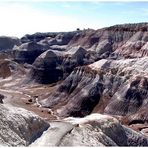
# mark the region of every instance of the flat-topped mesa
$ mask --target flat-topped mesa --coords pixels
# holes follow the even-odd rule
[[[141,57],[148,56],[148,50],[147,52],[148,47],[148,43],[147,45],[148,39],[148,23],[139,23],[135,24],[129,24],[117,25],[106,28],[105,27],[105,31],[106,29],[110,32],[114,32],[116,34],[114,35],[113,36],[113,41],[117,41],[114,37],[120,37],[123,43],[119,42],[121,41],[119,40],[117,48],[114,49],[115,53],[117,53],[125,57]]]
[[[0,145],[15,146],[77,146],[148,146],[148,138],[143,135],[147,133],[148,113],[148,23],[140,23],[138,24],[131,24],[117,25],[96,30],[88,29],[80,30],[72,32],[46,33],[39,33],[25,36],[21,39],[5,37],[0,37],[0,48],[2,47],[4,51],[0,58],[0,77],[1,81],[0,108]],[[43,119],[31,112],[17,107],[10,106],[9,104],[20,106],[30,109],[42,116],[47,117]],[[126,127],[121,125],[121,122],[131,127],[137,127],[141,133],[136,132]],[[56,117],[61,120],[48,123],[44,120],[50,120],[52,116]],[[15,59],[12,58],[8,49],[12,50]],[[37,105],[41,108],[38,111]],[[97,113],[106,114],[101,115]],[[69,117],[65,119],[62,118]]]
[[[144,23],[140,23],[126,24],[116,25],[109,27],[104,28],[108,30],[121,31],[136,31],[134,32],[141,31],[148,31],[148,23],[146,22]]]
[[[44,38],[38,41],[34,40],[33,42],[29,42],[25,43],[18,47],[15,47],[13,51],[14,51],[15,58],[16,60],[26,62],[32,64],[33,62],[33,67],[30,73],[31,79],[36,81],[38,83],[47,83],[45,84],[53,83],[66,78],[72,71],[76,67],[90,64],[101,59],[118,59],[140,57],[146,57],[148,54],[148,34],[147,30],[141,30],[141,28],[146,27],[148,23],[141,23],[137,24],[133,24],[117,25],[97,30],[88,29],[79,31],[62,33],[57,34],[51,34],[48,38],[46,33]],[[45,51],[51,51],[56,54],[58,54],[56,59],[61,59],[55,62],[55,66],[52,67],[52,71],[59,71],[57,72],[53,72],[55,76],[51,75],[51,71],[48,70],[51,69],[51,64],[45,64],[46,63],[44,59],[40,60],[40,56],[43,52],[48,53]],[[124,65],[120,64],[122,68],[125,69],[124,73],[120,72],[122,76],[125,72],[130,74],[130,70],[131,71],[135,72],[131,74],[135,74],[138,70],[134,71],[133,68],[131,69],[133,60],[129,61],[131,66],[128,66],[128,71],[126,68],[126,63],[121,60],[121,62],[125,63]],[[38,75],[38,71],[43,65],[44,62],[44,71],[40,70]],[[113,72],[118,68],[114,67],[111,71]],[[33,38],[38,38],[38,35],[33,35]],[[117,62],[112,62],[111,62],[113,66]],[[49,61],[54,60],[52,57]],[[146,62],[141,62],[144,64]],[[60,53],[60,58],[59,56]]]
[[[148,55],[147,51],[148,31],[148,23],[139,23],[135,24],[129,24],[117,25],[97,30],[85,30],[80,33],[76,34],[70,42],[69,41],[68,48],[70,48],[74,46],[79,46],[79,45],[89,50],[97,51],[99,54],[106,53],[106,52],[111,54],[111,53],[115,52],[115,53],[125,57],[141,57],[146,56]]]

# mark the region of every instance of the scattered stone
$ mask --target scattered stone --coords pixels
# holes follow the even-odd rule
[[[0,94],[0,103],[3,104],[4,95]]]
[[[28,102],[32,103],[34,101],[31,99],[29,99]]]

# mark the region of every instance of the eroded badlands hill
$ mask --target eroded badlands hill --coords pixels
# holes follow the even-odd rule
[[[0,74],[1,78],[0,83],[1,85],[0,92],[4,97],[0,100],[7,108],[7,105],[19,106],[36,113],[45,120],[60,119],[62,123],[53,123],[53,126],[63,127],[68,126],[66,132],[60,129],[59,138],[57,141],[48,141],[47,139],[53,135],[54,135],[54,131],[47,130],[42,136],[35,141],[32,145],[41,145],[42,141],[47,141],[42,145],[54,145],[69,146],[81,145],[85,146],[114,145],[126,145],[130,146],[137,145],[147,145],[147,137],[141,139],[141,134],[137,136],[138,132],[130,131],[129,127],[139,132],[148,136],[148,23],[140,23],[138,24],[133,24],[117,25],[97,30],[88,29],[71,32],[43,33],[38,33],[31,35],[26,35],[20,39],[13,43],[13,47],[1,56],[1,61]],[[92,113],[97,113],[106,114],[112,117],[97,115],[96,117],[100,116],[102,122],[94,118],[92,122],[87,122],[80,126],[73,127],[73,124],[63,122],[63,118],[68,117],[84,117]],[[116,118],[122,123],[119,125],[116,120],[115,128],[120,126],[120,130],[118,129],[105,133],[106,129],[102,128],[103,125],[108,124],[108,121],[104,120],[104,118]],[[130,134],[135,135],[140,139],[139,143],[137,138],[137,140],[128,141]],[[94,131],[99,132],[99,137],[92,135],[96,138],[91,143],[87,143],[87,141],[91,141],[91,135],[96,133]],[[119,137],[124,139],[122,142],[114,137],[114,133],[123,133]],[[84,136],[83,143],[76,139],[80,139]],[[20,145],[26,145],[26,141],[25,141]],[[101,140],[105,135],[105,140]],[[128,126],[128,127],[122,126],[121,124]],[[64,134],[65,138],[61,140]],[[91,114],[89,118],[93,118]],[[86,127],[88,123],[90,127]],[[71,142],[67,140],[71,138]],[[86,133],[86,137],[83,133]]]

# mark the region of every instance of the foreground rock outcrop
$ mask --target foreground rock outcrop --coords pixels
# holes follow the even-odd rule
[[[0,103],[0,145],[3,146],[27,146],[31,143],[42,134],[42,132],[48,128],[49,126],[49,124],[47,123],[42,119],[38,116],[34,114],[33,113],[21,108],[18,108],[7,105],[1,105]]]
[[[29,146],[27,145],[34,146],[148,146],[148,138],[143,135],[136,132],[126,127],[121,125],[118,120],[110,116],[98,114],[93,114],[88,116],[84,118],[74,118],[70,117],[63,120],[56,121],[47,123],[42,119],[33,113],[20,108],[13,107],[9,105],[0,105],[0,118],[1,116],[0,125],[0,145],[3,146]]]
[[[121,125],[116,119],[110,116],[97,114],[94,114],[87,116],[84,118],[72,118],[70,117],[59,122],[53,122],[49,124],[51,125],[48,130],[44,132],[44,134],[33,143],[32,142],[31,146],[147,146],[148,144],[148,138],[141,134],[139,134],[130,129],[126,127]]]

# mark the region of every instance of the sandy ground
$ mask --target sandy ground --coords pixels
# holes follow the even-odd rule
[[[1,79],[0,82],[0,94],[3,94],[5,97],[3,101],[6,105],[7,104],[18,107],[24,108],[37,114],[41,117],[48,121],[54,120],[57,119],[56,116],[52,115],[48,112],[48,108],[41,108],[35,103],[35,99],[40,96],[47,94],[51,94],[50,93],[54,88],[53,86],[47,85],[26,85],[25,87],[20,85],[20,83],[23,78],[24,77],[13,78],[12,76],[5,79]]]

